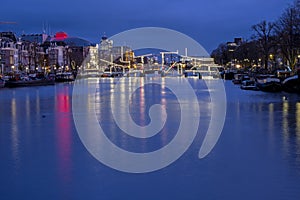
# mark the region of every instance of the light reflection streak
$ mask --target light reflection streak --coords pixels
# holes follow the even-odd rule
[[[36,101],[36,111],[35,111],[38,116],[40,113],[40,107],[41,109],[40,104],[40,95],[38,90],[36,93],[36,99],[35,97]]]
[[[111,92],[109,97],[111,103],[112,109],[118,109],[118,112],[125,113],[130,108],[131,117],[132,117],[139,121],[134,122],[141,126],[147,126],[148,124],[146,120],[147,112],[148,112],[147,108],[152,105],[146,105],[146,93],[145,89],[147,88],[147,93],[156,103],[157,101],[166,108],[166,98],[162,96],[166,95],[165,81],[163,80],[161,85],[153,84],[145,84],[145,78],[136,78],[132,77],[131,80],[123,79],[119,84],[120,89],[118,94]],[[126,149],[126,144],[129,140],[125,136],[126,133],[120,134],[121,136],[117,136],[115,132],[111,132],[110,135],[111,140],[115,140],[120,137],[121,139],[119,145]],[[165,145],[168,141],[168,136],[164,130],[161,133],[161,142]],[[147,140],[143,139],[139,139],[139,143],[142,151],[146,149]],[[121,121],[125,122],[130,121],[125,117],[128,115],[122,114],[118,116]],[[164,112],[159,113],[156,112],[157,116],[161,115],[162,120]],[[145,129],[141,129],[139,134],[146,135],[146,133],[141,132]],[[131,127],[129,123],[124,123],[126,127]],[[126,103],[128,98],[129,98],[129,105],[126,105]],[[126,95],[131,95],[130,98]],[[132,97],[136,96],[138,99]],[[135,87],[138,90],[134,90]],[[133,95],[134,93],[137,95]],[[109,130],[113,130],[112,128]]]
[[[271,133],[275,132],[273,131],[274,129],[274,105],[275,104],[271,103],[269,105],[269,132]]]
[[[298,101],[296,104],[296,138],[297,150],[296,154],[297,152],[297,162],[300,163],[300,104]]]
[[[160,103],[164,109],[168,110],[166,109],[167,103],[167,102],[166,98],[162,96],[162,94],[165,94],[166,92],[165,82],[163,78],[162,80],[161,89],[161,101]],[[165,146],[167,144],[168,140],[168,131],[166,125],[161,132],[161,146]],[[160,112],[161,116],[160,118],[162,119],[165,118],[161,115],[164,113]]]
[[[290,147],[289,140],[289,124],[288,119],[289,103],[287,102],[283,102],[282,109],[282,125],[283,139],[283,143],[284,147],[287,152],[288,154],[289,152],[289,145]]]
[[[16,98],[14,97],[11,101],[11,110],[12,124],[11,135],[12,147],[11,145],[12,151],[12,155],[16,172],[19,170],[20,166],[20,161],[19,142],[20,144],[19,137],[19,132],[17,120],[18,119],[17,106]]]
[[[71,134],[71,110],[70,99],[68,91],[68,87],[64,87],[64,88],[58,90],[56,96],[56,115],[57,113],[56,120],[57,140],[58,142],[59,172],[62,179],[64,183],[70,182],[71,178],[71,139],[72,141]]]
[[[144,87],[140,87],[139,90],[140,94],[138,95],[140,95],[139,104],[140,117],[140,121],[143,122],[141,125],[146,125],[145,120],[145,107],[146,109],[145,100],[145,90],[144,90],[145,88]],[[143,85],[144,83],[144,79],[140,79],[140,85]]]
[[[28,93],[26,93],[25,102],[26,117],[26,120],[29,121],[30,121],[30,117],[31,113],[29,112],[31,112],[30,107],[30,97]]]

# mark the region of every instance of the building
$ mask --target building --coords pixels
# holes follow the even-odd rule
[[[95,45],[84,39],[76,37],[70,37],[66,32],[57,32],[53,37],[46,34],[31,34],[27,35],[23,34],[19,38],[11,32],[0,32],[0,73],[5,73],[19,71],[27,72],[36,71],[42,71],[55,72],[56,70],[67,71],[72,70],[77,71],[84,63],[88,63],[88,68],[94,68],[99,70],[99,45]],[[106,39],[102,45],[102,50],[109,53],[109,55],[113,55],[120,56],[121,49],[112,47],[112,41]]]
[[[16,70],[18,70],[18,62],[19,64],[18,57],[18,50],[16,47],[16,37],[10,32],[3,32],[1,33],[0,34],[0,49],[1,61],[0,59],[1,67],[1,72],[4,73]]]
[[[61,71],[70,70],[77,70],[81,66],[88,54],[90,48],[95,46],[90,42],[81,38],[75,37],[69,37],[67,33],[63,32],[57,32],[53,37],[49,38],[45,41],[44,46],[46,49],[46,54],[48,55],[47,62],[50,69],[55,70],[63,70]]]
[[[44,34],[30,34],[24,35],[26,34],[21,35],[21,41],[24,41],[32,43],[43,44],[50,36],[46,34],[42,33]]]
[[[109,66],[113,64],[115,64],[125,66],[129,66],[131,61],[133,60],[134,56],[133,52],[131,48],[126,46],[113,46],[113,41],[108,39],[105,35],[101,39],[99,47],[99,52],[98,56],[100,69],[103,71]]]

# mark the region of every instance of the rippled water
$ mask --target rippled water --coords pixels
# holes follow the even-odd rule
[[[58,84],[54,86],[8,89],[0,89],[0,193],[1,199],[186,199],[300,199],[300,96],[282,93],[272,94],[254,91],[245,91],[241,90],[230,82],[225,82],[227,97],[227,114],[224,128],[221,136],[217,144],[211,153],[203,159],[198,159],[198,152],[210,119],[209,96],[203,80],[189,79],[198,97],[201,114],[200,121],[200,127],[197,137],[187,152],[179,159],[169,166],[159,171],[143,174],[130,174],[117,171],[102,164],[89,154],[79,139],[74,123],[72,113],[72,84]],[[170,91],[157,85],[151,85],[134,92],[130,106],[132,117],[137,124],[146,125],[149,121],[148,110],[150,104],[159,103],[166,107],[170,121],[162,132],[154,138],[138,141],[123,134],[116,125],[110,112],[111,93],[115,79],[99,79],[99,86],[97,90],[96,111],[99,121],[109,139],[122,148],[136,152],[149,152],[160,148],[173,139],[175,131],[178,127],[180,108],[176,99]],[[287,101],[282,97],[287,96]]]

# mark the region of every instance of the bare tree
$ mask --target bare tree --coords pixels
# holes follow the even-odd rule
[[[211,57],[214,58],[214,59],[217,64],[224,65],[228,62],[230,61],[230,59],[228,55],[228,51],[227,46],[225,43],[221,43],[218,47],[217,49],[213,50],[212,54],[211,52]]]
[[[243,66],[245,66],[249,67],[253,65],[258,65],[259,58],[261,57],[261,52],[257,51],[258,41],[254,40],[250,41],[245,42],[238,47],[235,53],[238,60],[243,63]]]
[[[254,37],[258,42],[259,45],[258,46],[263,56],[264,66],[266,70],[268,68],[269,54],[271,49],[274,45],[274,39],[273,34],[274,36],[274,30],[275,24],[271,22],[266,22],[265,20],[253,26],[252,27],[252,28],[254,31],[255,32]]]
[[[299,9],[296,5],[288,8],[279,19],[276,24],[276,33],[279,47],[280,51],[284,57],[288,62],[292,69],[294,69],[297,62],[298,55],[300,54],[300,20]]]

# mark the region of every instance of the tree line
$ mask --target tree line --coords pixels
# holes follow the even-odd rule
[[[293,70],[298,66],[300,59],[300,6],[295,3],[288,6],[277,20],[273,22],[269,22],[264,20],[252,26],[251,29],[253,32],[252,37],[248,40],[238,44],[233,48],[226,43],[220,44],[217,49],[214,50],[211,55],[215,60],[216,63],[221,65],[230,67],[238,65],[240,66],[247,67],[260,66],[266,69],[277,69],[287,65]]]

